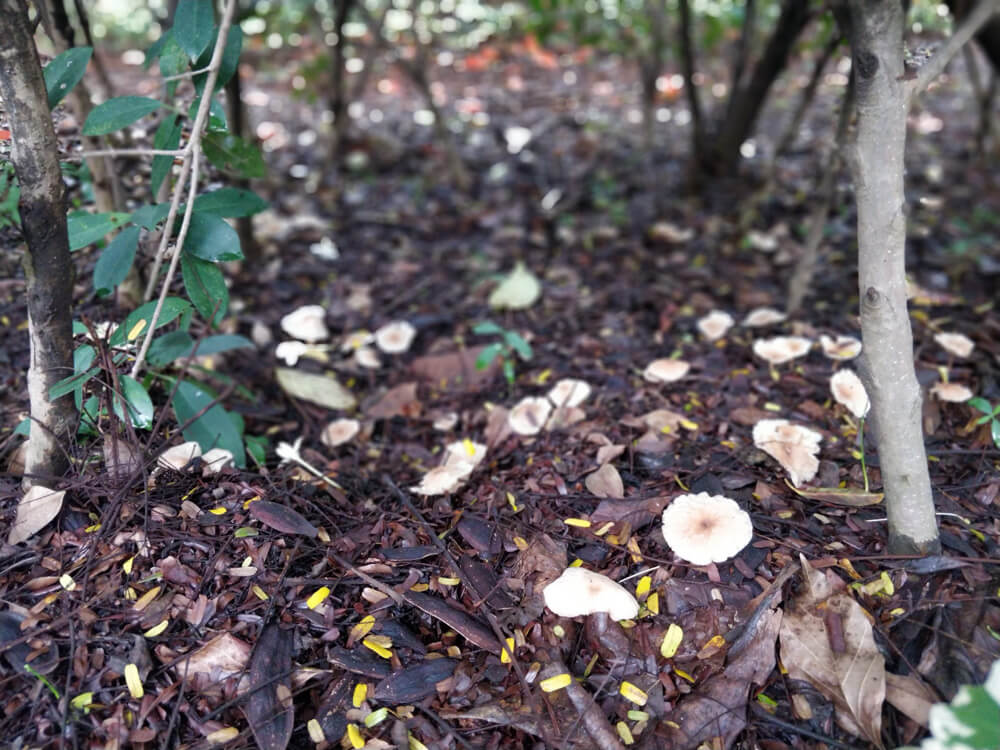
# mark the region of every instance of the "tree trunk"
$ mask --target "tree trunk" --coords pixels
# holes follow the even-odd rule
[[[932,553],[940,548],[921,420],[922,394],[914,371],[912,334],[907,305],[905,269],[904,158],[908,104],[903,61],[903,10],[899,0],[849,0],[851,42],[857,106],[856,140],[849,160],[855,188],[858,218],[858,258],[861,323],[864,349],[862,369],[872,406],[889,527],[889,551],[894,554]]]
[[[71,308],[72,292],[72,264],[68,243],[65,194],[58,158],[58,146],[48,106],[42,71],[33,39],[33,32],[23,0],[0,0],[0,17],[4,18],[4,31],[0,36],[0,90],[9,118],[12,140],[12,160],[21,188],[19,211],[27,247],[24,256],[30,347],[30,360],[27,378],[32,423],[25,464],[26,481],[62,475],[68,467],[67,443],[74,431],[77,417],[73,400],[69,395],[53,401],[49,399],[50,387],[73,372]]]
[[[344,36],[344,28],[354,0],[336,0],[335,5],[334,30],[337,36],[337,42],[332,55],[332,79],[330,107],[334,117],[333,137],[334,139],[332,151],[338,163],[342,163],[343,152],[342,142],[347,132],[348,122],[347,108],[348,104],[345,63],[346,46]]]

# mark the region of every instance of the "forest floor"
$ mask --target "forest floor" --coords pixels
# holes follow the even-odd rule
[[[944,554],[918,559],[888,555],[875,434],[863,441],[871,493],[865,494],[856,418],[831,397],[830,375],[852,364],[825,357],[819,337],[858,336],[853,200],[845,175],[827,228],[823,262],[802,312],[760,328],[742,324],[755,307],[782,308],[844,81],[828,76],[801,135],[752,213],[734,208],[760,185],[769,150],[764,135],[742,178],[694,196],[686,189],[688,131],[679,92],[664,96],[652,154],[642,150],[632,70],[598,57],[549,56],[515,44],[485,64],[459,56],[433,71],[465,126],[458,142],[473,185],[461,191],[447,181],[443,148],[413,113],[423,107],[395,69],[376,70],[369,93],[351,108],[357,127],[344,169],[329,159],[318,104],[286,94],[298,62],[277,55],[244,82],[251,123],[264,144],[271,175],[254,186],[273,206],[253,221],[262,257],[233,270],[232,313],[223,327],[257,344],[200,363],[227,402],[271,448],[266,466],[202,477],[197,465],[120,485],[105,467],[102,441],[81,438],[60,519],[23,544],[0,548],[0,642],[8,641],[0,679],[0,734],[10,746],[244,747],[505,747],[784,748],[897,746],[919,739],[929,704],[982,677],[1000,653],[1000,453],[970,406],[926,397],[924,423]],[[919,377],[928,390],[943,377],[996,404],[1000,319],[995,306],[1000,195],[992,162],[970,152],[976,110],[958,76],[927,96],[912,121],[908,170],[915,354]],[[676,497],[687,492],[726,495],[751,514],[754,539],[734,558],[705,565],[685,564],[665,543],[659,516]],[[282,317],[303,305],[322,305],[331,337],[297,359],[294,370],[337,378],[358,404],[340,412],[285,394],[275,378]],[[543,606],[542,589],[572,563],[603,573],[637,594],[639,616],[621,623],[602,615],[562,619]],[[26,412],[27,333],[16,247],[3,251],[0,370],[6,431]],[[761,419],[786,419],[821,434],[816,478],[794,489],[779,463],[753,445],[753,428]],[[564,377],[587,382],[590,396],[530,436],[512,432],[509,414],[524,396],[544,397]],[[484,320],[516,332],[531,346],[531,360],[513,357],[515,380],[508,385],[498,364],[477,371],[474,360],[494,338],[471,331]],[[455,443],[477,464],[453,491],[431,496],[412,491]],[[540,295],[528,309],[496,311],[489,296],[520,261],[540,282]],[[406,352],[357,354],[359,334],[403,319],[417,331]],[[807,337],[814,347],[798,360],[772,366],[753,354],[754,340],[783,334]],[[77,310],[95,322],[124,315],[91,293],[92,250],[80,252]],[[802,75],[787,75],[759,131],[777,134],[793,106]],[[643,372],[660,358],[683,359],[691,370],[676,383],[650,383]],[[150,471],[160,450],[181,441],[167,418],[158,433],[140,435]],[[965,333],[977,346],[967,359],[951,356],[933,340],[939,332]],[[0,474],[2,526],[13,522],[21,478]],[[331,420],[359,419],[358,434],[334,447],[320,439]],[[697,322],[715,309],[731,314],[736,324],[716,339],[704,335]],[[276,457],[275,446],[300,442],[301,455],[333,484]],[[519,151],[504,134],[515,125],[533,131]],[[137,163],[122,167],[133,189],[144,181]],[[126,684],[129,664],[136,664],[143,694]],[[567,671],[576,679],[561,688],[546,680]],[[10,458],[21,438],[1,444]]]

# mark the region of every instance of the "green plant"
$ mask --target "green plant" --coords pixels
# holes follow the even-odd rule
[[[506,329],[490,321],[484,321],[473,326],[472,331],[478,335],[489,335],[498,336],[499,340],[487,345],[478,356],[475,363],[477,370],[484,370],[496,359],[500,359],[504,377],[512,387],[515,380],[515,363],[517,356],[526,361],[531,360],[533,355],[531,346],[521,335],[514,331]]]
[[[7,227],[20,227],[18,212],[18,203],[20,195],[20,189],[18,185],[12,163],[6,162],[0,164],[0,229]]]
[[[257,461],[263,460],[261,441],[243,434],[243,419],[220,406],[221,395],[236,388],[229,378],[196,365],[194,358],[253,345],[243,336],[210,333],[228,312],[229,296],[220,263],[243,259],[239,236],[225,219],[250,216],[268,205],[252,191],[226,187],[198,195],[197,186],[203,158],[224,173],[247,177],[264,176],[264,162],[256,146],[230,133],[218,92],[236,72],[243,39],[239,25],[231,25],[236,0],[229,0],[217,26],[212,0],[180,0],[173,25],[147,50],[146,67],[157,61],[163,78],[162,97],[120,96],[94,107],[83,126],[83,135],[102,136],[127,127],[158,111],[165,111],[153,138],[152,153],[139,148],[126,153],[152,156],[149,194],[156,195],[165,180],[171,186],[171,202],[146,204],[131,212],[71,212],[68,217],[70,251],[80,250],[116,232],[100,253],[93,275],[93,288],[98,297],[110,295],[125,279],[134,265],[143,233],[158,240],[145,297],[147,301],[131,313],[107,338],[98,342],[95,331],[77,323],[74,333],[90,335],[74,352],[74,373],[50,388],[50,399],[72,393],[82,415],[81,432],[99,433],[112,412],[129,428],[150,429],[157,423],[150,387],[159,382],[171,397],[173,410],[186,438],[198,442],[204,451],[216,446],[231,451],[238,466],[245,467],[247,451]],[[91,48],[74,48],[56,58],[44,71],[50,107],[55,105],[82,77],[91,56]],[[171,281],[179,269],[186,297],[168,296]],[[191,331],[197,313],[203,322],[198,342]],[[185,89],[177,85],[187,78],[194,85]],[[177,158],[182,162],[176,175],[173,168]]]
[[[984,416],[978,418],[975,423],[977,425],[990,424],[990,431],[992,439],[997,448],[1000,448],[1000,401],[994,407],[985,399],[981,397],[975,397],[966,402],[975,409],[983,413]]]

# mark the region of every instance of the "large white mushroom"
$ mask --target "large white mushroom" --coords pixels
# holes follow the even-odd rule
[[[855,358],[861,353],[862,347],[862,342],[854,337],[843,335],[839,335],[835,338],[823,334],[819,339],[824,355],[830,359],[837,360],[849,360]]]
[[[322,443],[327,446],[332,448],[345,444],[354,438],[358,433],[360,429],[360,424],[357,419],[346,418],[342,418],[330,422],[323,430],[320,437]]]
[[[775,309],[767,307],[758,307],[753,310],[743,319],[742,324],[747,327],[762,327],[782,322],[787,318],[786,314]]]
[[[305,305],[282,317],[280,324],[283,331],[295,338],[308,343],[315,343],[329,338],[329,332],[325,323],[326,310],[320,305]]]
[[[705,565],[715,562],[722,562],[738,554],[752,539],[753,529],[750,517],[732,498],[704,493],[679,495],[667,506],[662,515],[662,532],[669,547],[681,558],[696,565]]]
[[[512,408],[508,416],[508,424],[516,434],[528,436],[538,434],[544,427],[552,410],[552,404],[547,398],[535,397],[526,397]]]
[[[847,369],[840,369],[830,377],[830,385],[831,391],[836,401],[846,407],[856,418],[861,419],[866,415],[870,407],[870,401],[863,383],[853,370]]]
[[[812,343],[808,338],[793,336],[780,336],[767,339],[759,339],[753,342],[753,350],[756,355],[773,365],[784,363],[803,356],[809,352]]]
[[[766,419],[758,422],[753,428],[753,438],[755,446],[777,460],[789,474],[793,484],[797,487],[814,477],[819,466],[818,454],[822,437],[820,433],[805,427],[793,424],[783,419]]]
[[[556,579],[547,585],[542,592],[546,606],[559,617],[578,617],[602,612],[608,614],[611,619],[620,620],[633,619],[638,615],[639,605],[634,596],[618,583],[601,574],[578,567],[569,567]]]
[[[684,377],[688,372],[690,368],[690,364],[684,360],[663,358],[655,360],[647,365],[643,373],[644,379],[652,383],[668,383],[676,381]]]
[[[408,321],[394,321],[378,329],[374,334],[376,345],[384,352],[390,354],[402,353],[408,350],[416,334],[416,329]]]
[[[474,469],[485,457],[487,450],[486,445],[466,439],[452,442],[444,448],[442,466],[456,466],[460,464],[466,464]]]
[[[290,367],[294,367],[298,361],[309,349],[309,345],[301,341],[294,340],[280,342],[275,349],[275,356]]]
[[[590,385],[584,381],[570,378],[559,380],[548,393],[548,397],[555,407],[577,407],[587,399],[592,391]]]
[[[966,386],[961,384],[949,382],[948,383],[938,382],[931,389],[931,393],[941,401],[957,403],[963,403],[974,397],[972,391]]]
[[[422,478],[420,484],[409,488],[415,493],[428,496],[440,495],[449,493],[456,489],[471,472],[473,468],[471,464],[459,463],[451,466],[444,465],[436,467],[427,472]]]
[[[713,310],[707,315],[699,319],[696,324],[699,331],[708,341],[715,341],[723,337],[726,333],[734,324],[734,319],[730,314],[719,310]]]
[[[965,335],[958,333],[941,332],[934,335],[934,341],[952,355],[963,359],[969,357],[972,353],[975,347],[974,342]]]

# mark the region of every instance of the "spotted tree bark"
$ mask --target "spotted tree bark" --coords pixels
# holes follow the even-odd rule
[[[26,481],[64,474],[68,466],[67,440],[75,431],[76,411],[71,395],[51,401],[48,394],[51,386],[73,372],[71,308],[72,290],[72,266],[68,243],[65,194],[58,159],[57,142],[48,105],[43,77],[24,0],[0,0],[0,16],[4,19],[0,42],[0,90],[10,123],[13,164],[21,187],[19,211],[26,246],[23,262],[25,272],[30,344],[30,360],[27,378],[32,422],[25,464]]]
[[[857,199],[858,262],[862,336],[864,345],[862,369],[871,401],[888,516],[890,552],[898,554],[936,552],[940,546],[921,422],[922,395],[914,370],[912,333],[907,306],[905,270],[906,221],[904,187],[904,160],[907,116],[913,97],[939,75],[947,62],[1000,5],[1000,0],[983,0],[941,48],[919,71],[905,69],[903,61],[904,12],[900,0],[842,0],[851,45],[857,110],[855,142],[848,155]]]

